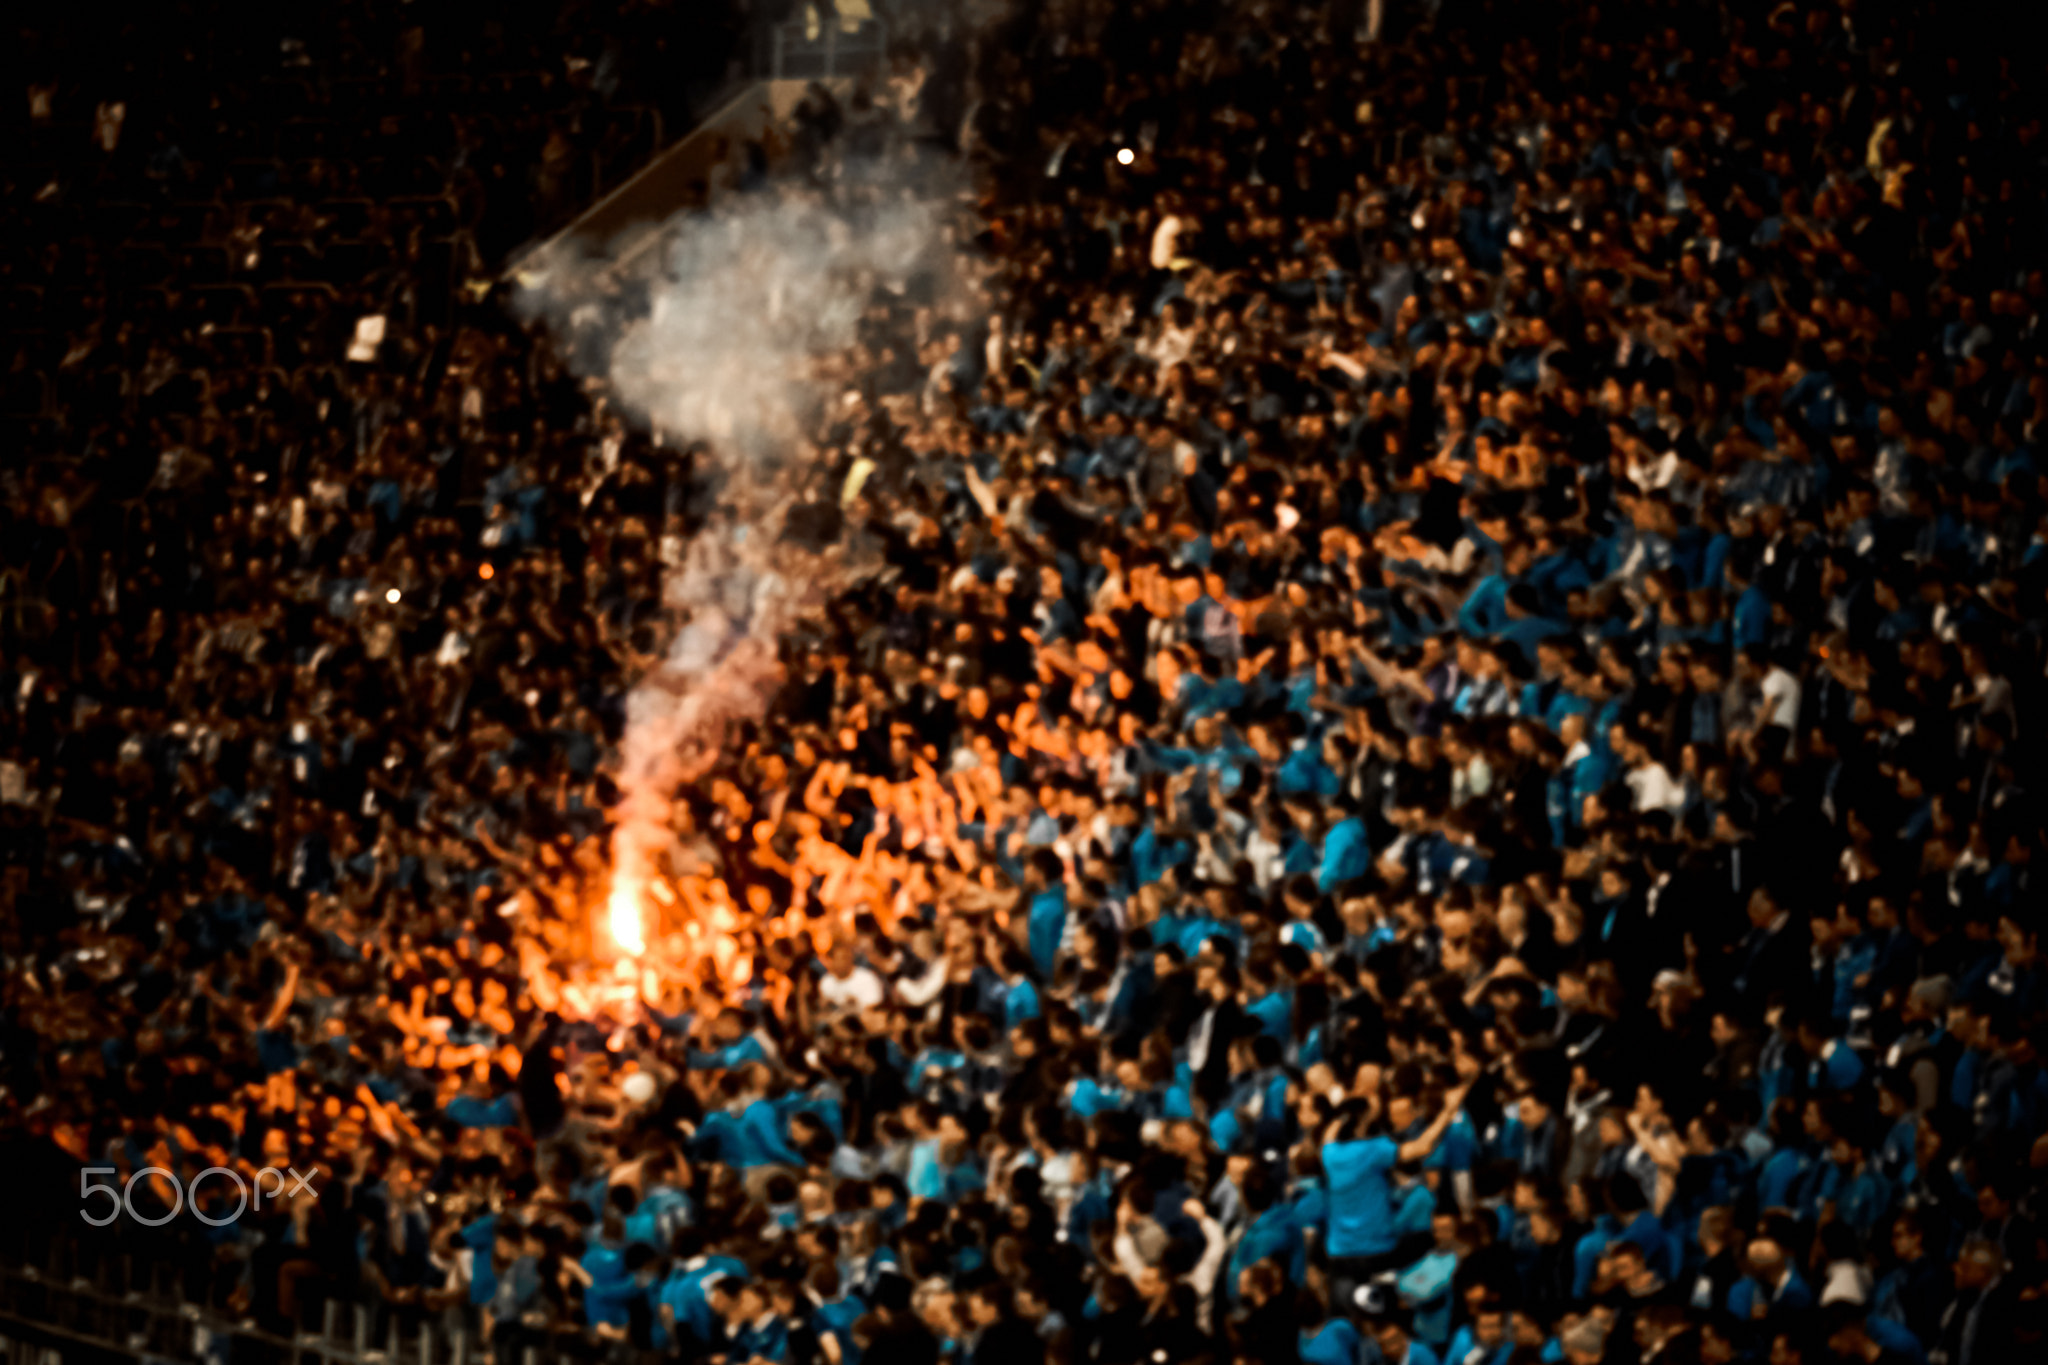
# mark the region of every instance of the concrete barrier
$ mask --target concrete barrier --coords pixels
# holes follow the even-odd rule
[[[693,130],[656,156],[649,164],[551,238],[522,254],[506,267],[506,278],[516,278],[522,267],[572,242],[605,248],[622,269],[647,252],[659,241],[658,227],[679,211],[702,207],[735,185],[743,171],[748,145],[770,139],[771,130],[787,122],[812,82],[798,79],[750,82]],[[843,97],[843,81],[824,82]]]

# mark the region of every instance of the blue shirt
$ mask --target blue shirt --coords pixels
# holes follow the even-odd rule
[[[1454,1335],[1446,1352],[1446,1359],[1457,1365],[1465,1365],[1469,1360],[1475,1365],[1504,1365],[1515,1349],[1513,1341],[1505,1341],[1491,1350],[1481,1347],[1477,1342],[1470,1323],[1459,1327]],[[1474,1351],[1481,1351],[1475,1358]]]
[[[914,1145],[906,1185],[911,1194],[921,1199],[934,1199],[950,1203],[982,1188],[985,1182],[979,1169],[970,1156],[950,1167],[941,1163],[938,1140],[932,1139]]]
[[[1797,1148],[1787,1146],[1775,1152],[1766,1160],[1759,1178],[1757,1198],[1760,1208],[1790,1207],[1791,1190],[1808,1166],[1808,1157]]]
[[[1895,1352],[1911,1360],[1925,1362],[1927,1349],[1906,1325],[1878,1314],[1873,1314],[1865,1319],[1865,1325],[1872,1339],[1887,1350]]]
[[[1038,893],[1031,902],[1028,918],[1028,933],[1030,953],[1040,974],[1048,980],[1052,977],[1065,928],[1067,915],[1066,891],[1063,885],[1049,888]]]
[[[625,1326],[629,1319],[627,1304],[639,1287],[625,1272],[622,1253],[601,1245],[592,1248],[582,1259],[581,1266],[592,1278],[585,1294],[586,1313],[593,1325]]]
[[[1753,644],[1763,644],[1767,642],[1771,617],[1771,599],[1757,585],[1751,584],[1738,599],[1733,614],[1735,648],[1739,650]]]
[[[788,1349],[788,1328],[784,1320],[777,1314],[767,1313],[753,1323],[743,1326],[734,1334],[731,1355],[737,1360],[750,1360],[756,1357],[772,1361],[780,1361],[786,1356]]]
[[[1321,1156],[1328,1183],[1328,1255],[1341,1258],[1382,1255],[1393,1250],[1396,1240],[1388,1174],[1398,1159],[1398,1145],[1390,1136],[1324,1145]]]
[[[1013,1029],[1025,1021],[1039,1017],[1041,1010],[1040,1001],[1035,987],[1027,980],[1020,979],[1009,987],[1003,998],[1004,1026],[1006,1030]]]
[[[1581,1237],[1574,1247],[1574,1275],[1573,1298],[1582,1301],[1590,1297],[1593,1278],[1597,1270],[1598,1261],[1605,1253],[1609,1242],[1618,1239],[1621,1229],[1616,1219],[1610,1215],[1600,1215],[1592,1229]]]
[[[1425,1181],[1416,1181],[1403,1192],[1396,1210],[1394,1224],[1397,1238],[1430,1231],[1436,1208],[1436,1196]]]
[[[1485,577],[1475,586],[1457,613],[1457,625],[1461,633],[1470,636],[1489,636],[1509,623],[1505,608],[1509,580],[1504,574],[1496,573]]]
[[[692,1216],[690,1198],[675,1187],[656,1185],[647,1190],[632,1213],[625,1218],[626,1244],[643,1243],[658,1250],[664,1250],[671,1244],[674,1230],[689,1223]]]
[[[1354,816],[1341,821],[1330,829],[1325,840],[1317,881],[1319,890],[1328,892],[1342,883],[1364,874],[1370,863],[1370,849],[1363,820]]]
[[[460,1242],[473,1252],[469,1301],[473,1307],[489,1304],[496,1295],[498,1280],[491,1252],[495,1242],[497,1218],[495,1214],[488,1214],[464,1227],[459,1234]]]
[[[445,1116],[462,1127],[485,1129],[517,1126],[519,1119],[517,1100],[508,1094],[488,1101],[482,1101],[470,1096],[459,1095],[449,1101],[444,1110]]]
[[[1325,798],[1335,797],[1341,789],[1340,777],[1323,761],[1320,745],[1309,744],[1297,749],[1282,762],[1275,776],[1275,789],[1282,797],[1306,793]]]
[[[1249,1003],[1245,1012],[1258,1023],[1263,1033],[1285,1046],[1290,1041],[1292,1030],[1292,993],[1284,990],[1274,990]]]
[[[1673,1255],[1667,1235],[1655,1214],[1645,1210],[1637,1215],[1622,1234],[1621,1240],[1633,1243],[1641,1249],[1646,1264],[1669,1279],[1675,1279],[1682,1269],[1679,1257]]]
[[[1735,1284],[1730,1292],[1728,1306],[1730,1313],[1742,1322],[1750,1321],[1754,1305],[1761,1296],[1769,1305],[1767,1312],[1804,1310],[1813,1306],[1814,1301],[1810,1290],[1797,1272],[1788,1268],[1788,1277],[1774,1299],[1755,1279],[1746,1276]]]
[[[738,1138],[728,1147],[722,1145],[722,1152],[733,1165],[742,1169],[774,1164],[802,1167],[804,1160],[789,1144],[783,1130],[781,1116],[773,1104],[764,1099],[757,1099],[745,1107],[734,1130]]]
[[[1837,1040],[1831,1040],[1822,1047],[1822,1056],[1810,1062],[1810,1081],[1817,1086],[1823,1083],[1829,1090],[1842,1091],[1854,1089],[1863,1076],[1864,1068],[1860,1058],[1847,1044]]]
[[[1360,1335],[1347,1319],[1338,1318],[1326,1322],[1314,1332],[1301,1332],[1299,1353],[1304,1365],[1358,1365],[1362,1343]]]
[[[841,1343],[842,1360],[857,1363],[860,1358],[860,1352],[852,1337],[852,1326],[866,1311],[866,1306],[860,1298],[848,1293],[837,1299],[822,1303],[814,1311],[812,1317],[813,1326],[820,1335],[831,1335]]]
[[[1536,661],[1536,648],[1540,643],[1557,635],[1571,633],[1565,624],[1544,617],[1530,616],[1515,620],[1502,627],[1497,633],[1498,638],[1516,648],[1532,668]]]
[[[1299,1284],[1306,1273],[1306,1243],[1288,1205],[1276,1203],[1252,1222],[1231,1252],[1228,1263],[1225,1287],[1231,1302],[1237,1302],[1239,1276],[1244,1269],[1268,1259],[1279,1260],[1291,1283]]]
[[[1311,920],[1294,920],[1284,927],[1281,933],[1282,944],[1293,944],[1312,954],[1324,954],[1328,952],[1328,945],[1321,931]]]

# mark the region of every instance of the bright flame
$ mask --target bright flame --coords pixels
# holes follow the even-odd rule
[[[615,884],[610,897],[608,918],[610,933],[615,943],[630,956],[638,957],[644,953],[646,946],[641,908],[637,898],[629,887]]]

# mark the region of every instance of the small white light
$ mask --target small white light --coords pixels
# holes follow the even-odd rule
[[[390,588],[385,595],[388,603],[397,604],[401,599],[402,594],[400,590],[396,588]]]
[[[1118,164],[1129,166],[1135,161],[1135,153],[1130,147],[1123,147],[1117,153]]]

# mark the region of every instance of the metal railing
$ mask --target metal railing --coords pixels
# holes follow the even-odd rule
[[[773,26],[770,72],[773,79],[821,80],[858,75],[882,61],[887,53],[888,25],[879,18],[865,18],[851,24],[833,15],[822,15],[814,21],[800,18]]]
[[[0,1266],[0,1365],[164,1365],[164,1361],[231,1365],[481,1365],[488,1355],[464,1325],[434,1312],[405,1319],[389,1305],[327,1297],[321,1305],[319,1328],[288,1337],[267,1331],[188,1294],[187,1277],[194,1265],[128,1251],[109,1241],[59,1235],[24,1256],[25,1246],[10,1247]],[[589,1365],[594,1353],[558,1354],[526,1343],[509,1365]]]

